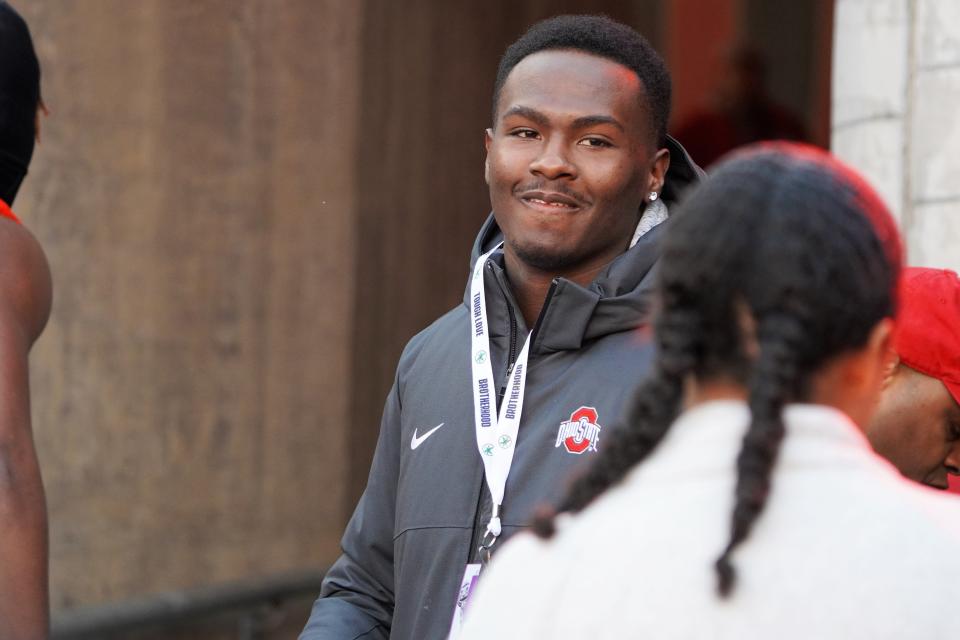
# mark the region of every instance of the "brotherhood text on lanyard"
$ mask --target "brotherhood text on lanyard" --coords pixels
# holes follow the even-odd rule
[[[484,465],[486,483],[491,493],[493,508],[480,549],[487,554],[501,533],[500,511],[503,503],[506,484],[512,464],[523,406],[530,338],[529,333],[508,377],[508,387],[498,414],[496,407],[495,385],[490,357],[489,325],[486,310],[485,289],[483,271],[489,257],[503,245],[501,244],[479,258],[474,267],[471,284],[471,299],[472,349],[471,358],[477,447]]]

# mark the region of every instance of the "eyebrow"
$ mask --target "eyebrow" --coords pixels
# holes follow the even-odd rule
[[[535,109],[521,105],[516,105],[504,112],[500,119],[505,119],[511,116],[518,116],[526,118],[541,126],[545,126],[549,124],[549,119],[547,115]],[[618,128],[621,132],[626,130],[620,122],[611,116],[596,114],[577,117],[572,124],[573,128],[578,129],[582,129],[603,124],[608,124]]]
[[[620,131],[624,131],[624,128],[621,123],[611,116],[601,115],[590,115],[580,117],[574,120],[573,126],[578,129],[586,128],[603,124],[607,124],[617,127]]]

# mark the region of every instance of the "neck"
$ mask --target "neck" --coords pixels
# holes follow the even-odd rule
[[[731,379],[717,378],[706,381],[697,380],[694,376],[689,376],[685,381],[684,400],[683,405],[685,410],[690,409],[698,405],[713,401],[730,400],[747,401],[749,396],[748,390],[741,384]]]
[[[528,264],[521,260],[509,246],[504,245],[505,267],[515,297],[527,327],[532,329],[542,309],[552,282],[555,278],[562,277],[584,287],[590,284],[605,267],[619,254],[603,257],[598,260],[574,268],[558,270],[543,270]]]

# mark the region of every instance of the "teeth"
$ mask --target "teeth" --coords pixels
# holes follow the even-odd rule
[[[535,198],[528,199],[532,202],[543,205],[559,208],[566,208],[570,206],[569,204],[558,202],[548,202],[541,199]]]

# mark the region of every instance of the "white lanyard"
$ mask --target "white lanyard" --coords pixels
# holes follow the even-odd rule
[[[496,411],[496,392],[490,356],[489,328],[487,319],[483,270],[490,255],[501,248],[502,243],[478,259],[474,267],[471,285],[471,323],[472,345],[471,357],[477,446],[484,465],[486,482],[491,494],[493,506],[485,537],[490,539],[482,545],[488,550],[501,533],[500,510],[503,503],[505,487],[513,460],[523,405],[527,368],[530,333],[526,338],[523,346],[509,374],[507,389],[498,415]]]

